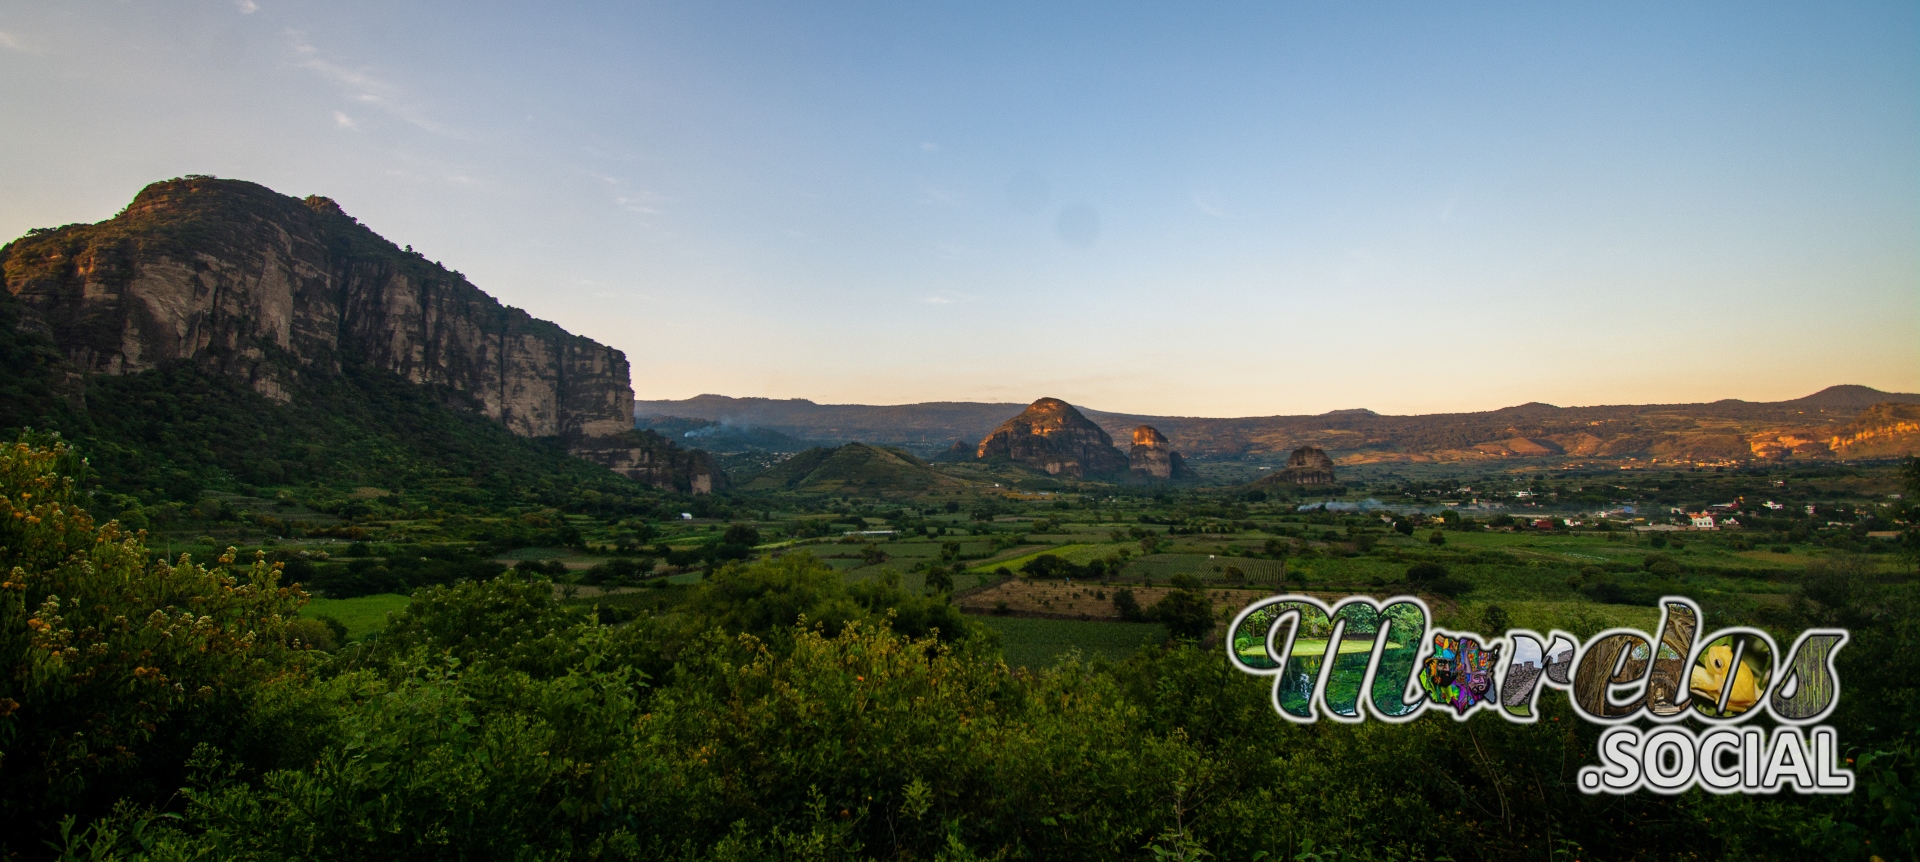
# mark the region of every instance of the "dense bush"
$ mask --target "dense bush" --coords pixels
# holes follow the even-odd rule
[[[151,564],[143,541],[112,524],[98,525],[75,502],[75,484],[61,473],[77,467],[64,444],[43,448],[20,443],[0,449],[0,593],[0,825],[0,852],[33,848],[50,822],[62,813],[99,814],[117,798],[157,805],[180,785],[187,756],[202,741],[245,746],[255,701],[269,684],[298,676],[297,647],[289,642],[285,621],[303,597],[281,584],[278,566],[257,557],[250,565],[237,563],[231,550],[210,569],[185,557]]]
[[[479,580],[493,577],[504,571],[505,567],[462,548],[438,547],[420,548],[414,547],[383,557],[365,557],[317,563],[304,560],[288,562],[288,573],[305,587],[328,598],[345,598],[383,593],[408,593],[419,587],[450,584],[462,580]]]
[[[1913,857],[1920,617],[1912,589],[1840,564],[1815,573],[1797,599],[1757,621],[1782,632],[1824,621],[1853,627],[1856,641],[1837,655],[1847,692],[1833,718],[1861,781],[1852,797],[1586,796],[1573,787],[1574,769],[1591,759],[1600,727],[1573,719],[1563,698],[1543,698],[1537,724],[1433,715],[1405,724],[1290,724],[1273,715],[1271,687],[1191,644],[1149,648],[1118,664],[1068,662],[1037,673],[1008,669],[990,640],[938,598],[908,595],[886,579],[851,585],[805,554],[721,567],[680,602],[613,627],[557,602],[551,582],[527,572],[424,588],[379,639],[326,656],[294,648],[283,621],[299,600],[268,563],[148,566],[139,539],[91,523],[54,467],[64,452],[16,446],[0,464],[0,552],[10,570],[4,599],[0,856],[136,860],[431,859],[1218,859],[1903,858]],[[76,727],[116,734],[76,740]]]

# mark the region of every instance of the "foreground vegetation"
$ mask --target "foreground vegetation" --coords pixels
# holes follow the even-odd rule
[[[932,552],[916,560],[904,540],[797,548],[743,531],[681,527],[707,547],[746,546],[750,560],[656,559],[623,575],[646,585],[592,599],[567,594],[594,569],[516,559],[514,569],[419,587],[376,637],[353,640],[301,610],[308,598],[267,551],[158,559],[147,540],[89,516],[77,458],[63,446],[13,445],[0,454],[0,599],[0,852],[23,859],[709,858],[926,859],[1911,858],[1916,853],[1917,595],[1899,555],[1768,555],[1696,543],[1656,550],[1628,539],[1442,530],[1443,543],[1322,513],[1256,516],[1251,529],[1194,512],[1221,502],[1142,501],[1129,513],[1039,499],[1013,512],[882,504]],[[1834,719],[1861,781],[1852,797],[1581,796],[1570,779],[1592,757],[1597,730],[1548,696],[1538,725],[1428,717],[1408,725],[1288,725],[1273,714],[1264,685],[1229,670],[1218,648],[1156,640],[1116,662],[1084,649],[1079,658],[1010,667],[996,630],[956,613],[933,580],[1014,561],[1025,571],[1049,545],[1097,547],[1028,576],[1094,578],[1106,590],[1149,581],[1206,606],[1205,583],[1254,579],[1230,558],[1289,561],[1282,577],[1318,589],[1421,589],[1452,615],[1591,613],[1581,626],[1602,625],[1613,592],[1678,587],[1705,595],[1715,625],[1749,622],[1783,635],[1812,624],[1848,625],[1856,638],[1838,657],[1845,693]],[[353,558],[395,567],[413,551],[373,542]],[[1193,559],[1134,572],[1144,553]],[[665,574],[669,568],[704,568],[704,579]]]

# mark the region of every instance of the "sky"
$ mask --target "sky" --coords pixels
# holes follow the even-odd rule
[[[1060,398],[1095,409],[1157,415],[1296,415],[1362,406],[1388,414],[1484,410],[1534,401],[1566,405],[1789,399],[1843,382],[1920,393],[1920,4],[953,3],[546,3],[0,0],[0,235],[110,217],[147,183],[192,172],[255,181],[290,195],[324,194],[382,235],[459,271],[502,301],[627,352],[639,399],[716,394],[855,403]]]

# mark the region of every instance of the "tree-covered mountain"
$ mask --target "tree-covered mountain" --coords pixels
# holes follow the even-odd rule
[[[914,456],[899,450],[858,443],[852,443],[832,448],[814,448],[796,454],[745,484],[748,490],[790,490],[821,493],[846,493],[879,494],[895,492],[922,492],[935,488],[960,486],[963,482],[934,470]]]

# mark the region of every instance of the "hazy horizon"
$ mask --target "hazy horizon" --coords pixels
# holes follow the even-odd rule
[[[502,301],[627,352],[640,400],[678,400],[704,393],[836,403],[1027,402],[1043,394],[1143,415],[1240,417],[1367,409],[1395,415],[1484,411],[1531,402],[1584,405],[1793,400],[1839,383],[1916,393],[1920,385],[1920,6],[1890,3],[1811,8],[1736,5],[1496,8],[1115,5],[906,7],[884,4],[517,7],[212,0],[169,5],[0,3],[0,106],[13,121],[0,145],[0,235],[110,217],[146,183],[193,172],[249,180],[290,195],[326,194],[378,233],[461,272]]]
[[[1074,402],[1070,399],[1062,399],[1077,408],[1104,414],[1150,416],[1161,418],[1221,419],[1260,418],[1283,416],[1317,416],[1340,412],[1365,411],[1384,416],[1436,415],[1493,412],[1503,409],[1539,404],[1562,409],[1572,409],[1635,406],[1681,406],[1712,403],[1729,400],[1750,403],[1775,403],[1813,396],[1830,389],[1864,384],[1834,384],[1800,396],[1761,402],[1737,398],[1726,398],[1689,402],[1630,402],[1579,404],[1558,404],[1537,400],[1490,407],[1408,413],[1391,413],[1362,406],[1338,408],[1310,413],[1288,413],[1221,415],[1191,414],[1154,414],[1147,411],[1107,408]],[[636,398],[636,413],[640,403],[686,402],[700,398],[716,397],[742,399],[760,398],[778,401],[807,401],[821,407],[903,407],[923,405],[983,403],[1020,405],[1055,396],[1043,395],[1022,401],[991,401],[944,399],[884,403],[864,402],[824,402],[802,397],[737,396],[708,392],[682,398]],[[1920,394],[1878,389],[1885,394],[1903,396]]]

